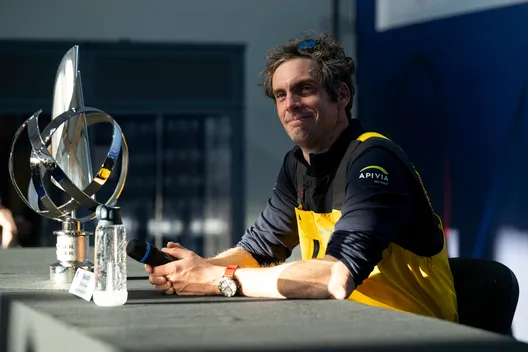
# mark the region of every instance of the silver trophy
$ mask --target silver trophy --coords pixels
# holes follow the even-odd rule
[[[71,282],[78,267],[93,271],[93,264],[87,257],[90,233],[82,230],[82,224],[95,219],[95,210],[99,204],[115,205],[124,187],[128,166],[128,148],[120,127],[111,116],[100,110],[84,106],[80,72],[78,68],[78,46],[74,46],[64,55],[58,69],[55,81],[52,116],[51,122],[41,131],[38,122],[39,111],[26,120],[15,134],[10,150],[9,167],[10,177],[15,189],[26,205],[42,216],[61,222],[63,229],[53,232],[56,236],[56,262],[50,265],[50,279],[57,283]],[[108,123],[112,125],[113,131],[111,146],[98,172],[93,175],[88,134],[88,126],[100,123]],[[27,194],[22,192],[16,180],[13,163],[16,142],[26,127],[31,147],[29,162],[31,176]],[[112,195],[103,203],[98,202],[95,196],[109,178],[118,161],[121,152],[121,169],[118,181]],[[58,205],[57,197],[62,204]]]

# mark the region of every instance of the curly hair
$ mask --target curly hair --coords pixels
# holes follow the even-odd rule
[[[337,101],[341,84],[344,83],[348,86],[351,95],[350,100],[346,107],[347,116],[350,118],[355,89],[352,78],[355,72],[355,63],[353,59],[345,55],[343,47],[327,33],[323,33],[313,40],[306,34],[303,39],[295,38],[290,39],[285,43],[270,50],[267,55],[265,69],[261,74],[263,81],[262,85],[264,89],[266,96],[275,101],[272,86],[272,77],[278,67],[283,63],[289,60],[297,58],[309,58],[315,61],[317,66],[313,73],[316,77],[320,77],[326,91],[333,100]]]

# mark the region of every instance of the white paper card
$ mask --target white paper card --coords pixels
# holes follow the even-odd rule
[[[69,293],[73,294],[87,301],[90,301],[95,290],[96,282],[95,274],[89,271],[79,268],[78,268],[69,290]]]

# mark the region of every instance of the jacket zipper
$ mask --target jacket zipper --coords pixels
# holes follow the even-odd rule
[[[300,205],[300,209],[303,209],[304,201],[305,199],[306,185],[303,184],[303,185],[299,193],[298,204]]]

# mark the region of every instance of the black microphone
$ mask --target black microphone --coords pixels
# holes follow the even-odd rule
[[[141,263],[148,264],[152,266],[158,266],[166,264],[173,261],[177,260],[177,259],[161,251],[149,243],[145,241],[141,241],[136,239],[133,239],[128,242],[126,250],[128,255],[132,258],[136,260]]]

